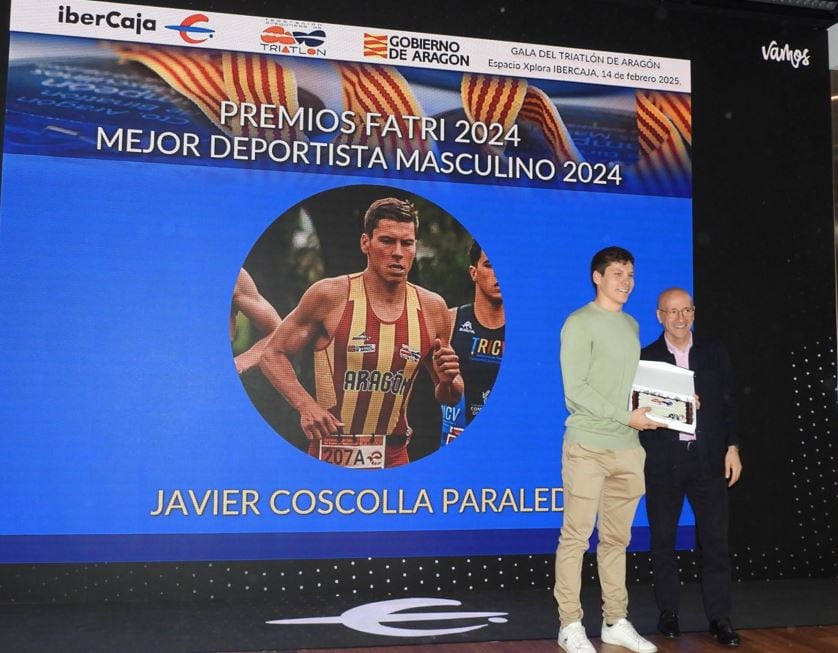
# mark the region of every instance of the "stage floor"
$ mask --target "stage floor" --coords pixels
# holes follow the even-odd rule
[[[838,651],[838,626],[815,626],[798,628],[792,627],[780,629],[760,629],[740,631],[742,645],[734,650],[738,653],[832,653]],[[555,653],[559,650],[554,639],[511,642],[488,642],[461,644],[436,644],[432,653]],[[718,653],[723,649],[707,634],[684,634],[678,639],[668,640],[658,636],[649,636],[658,647],[659,653]],[[388,647],[341,649],[320,649],[316,653],[425,653],[428,649],[422,646]],[[625,653],[626,649],[602,643],[598,638],[591,637],[594,647],[601,653]],[[314,653],[316,651],[302,649],[294,653]]]
[[[287,597],[280,601],[267,600],[247,604],[189,603],[145,603],[110,605],[21,605],[0,607],[0,650],[18,653],[57,651],[64,653],[234,652],[364,648],[478,642],[528,642],[527,651],[542,650],[533,647],[551,645],[543,650],[555,650],[557,620],[551,592],[544,590],[472,591],[424,598],[439,603],[448,598],[450,604],[410,608],[405,614],[432,613],[430,618],[407,620],[387,615],[405,608],[406,603],[391,603],[381,606],[348,597]],[[734,584],[734,625],[741,631],[838,624],[838,579],[805,579],[777,581],[743,582]],[[706,631],[698,584],[684,585],[681,622],[683,631],[703,634],[663,643],[660,650],[698,653],[704,641],[717,645],[702,633]],[[630,618],[641,633],[654,633],[657,616],[649,585],[630,586]],[[589,585],[582,590],[586,626],[591,636],[599,633],[599,588]],[[439,648],[437,653],[512,653],[512,649],[494,647]],[[426,635],[429,629],[451,630],[474,627],[468,632]],[[316,623],[270,624],[268,620],[310,619]],[[387,602],[418,598],[394,595],[384,598]],[[385,634],[373,634],[382,627],[397,629]],[[467,616],[449,614],[453,612],[480,613]],[[838,648],[812,649],[822,653]],[[787,647],[779,650],[807,650]],[[598,645],[602,652],[611,647]]]

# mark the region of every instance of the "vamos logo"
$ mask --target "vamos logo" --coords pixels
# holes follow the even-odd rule
[[[134,16],[125,15],[118,11],[111,11],[107,13],[81,13],[73,11],[70,5],[59,5],[58,20],[60,24],[95,26],[104,26],[114,29],[130,30],[138,35],[144,32],[156,31],[157,27],[154,19],[145,18],[139,12]]]
[[[810,62],[808,49],[800,50],[791,48],[787,42],[781,47],[776,41],[772,40],[768,46],[762,46],[762,57],[767,61],[787,62],[795,69],[802,65],[809,66]]]
[[[460,601],[445,599],[421,598],[404,598],[366,604],[347,610],[338,616],[272,620],[265,623],[276,625],[307,625],[340,624],[351,629],[368,634],[399,637],[428,637],[463,633],[487,627],[491,623],[500,624],[507,623],[507,612],[463,612],[445,611],[423,612],[403,612],[411,609],[433,607],[456,607],[461,605]],[[473,624],[450,628],[410,628],[406,624],[422,622],[448,622],[461,620],[472,621]],[[401,626],[391,625],[399,622]],[[473,623],[481,620],[485,623]]]
[[[467,66],[471,63],[469,55],[461,53],[461,46],[458,41],[432,38],[414,37],[399,35],[376,34],[364,33],[364,56],[397,61]]]

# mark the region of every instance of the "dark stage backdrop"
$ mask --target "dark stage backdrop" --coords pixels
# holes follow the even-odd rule
[[[687,59],[691,61],[693,113],[692,260],[698,331],[719,337],[728,343],[737,373],[744,475],[732,492],[732,548],[736,579],[835,576],[838,570],[835,542],[838,480],[833,439],[836,419],[835,284],[826,27],[831,21],[808,15],[725,9],[690,3],[592,1],[547,4],[484,3],[474,12],[454,3],[425,3],[409,6],[378,2],[351,5],[320,2],[165,2],[166,6],[339,23]],[[549,554],[473,557],[464,552],[462,556],[405,558],[397,557],[301,561],[8,565],[0,566],[0,601],[5,603],[146,600],[241,600],[301,591],[370,598],[513,587],[548,587],[553,581]],[[773,43],[808,53],[808,64],[777,61],[763,56]],[[650,576],[645,552],[632,553],[631,582],[646,582]],[[687,569],[695,564],[692,552],[681,554]]]

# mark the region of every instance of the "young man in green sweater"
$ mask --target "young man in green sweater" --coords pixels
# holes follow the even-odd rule
[[[627,619],[628,598],[625,581],[626,550],[631,534],[631,526],[638,502],[644,491],[644,450],[639,443],[638,430],[658,428],[659,424],[646,417],[647,408],[628,410],[629,397],[640,354],[637,322],[622,310],[634,286],[634,259],[630,252],[620,247],[608,247],[595,254],[591,263],[592,280],[596,290],[595,299],[570,315],[562,328],[560,357],[566,405],[568,410],[562,456],[562,476],[564,491],[563,525],[556,555],[556,582],[554,592],[558,605],[560,621],[559,646],[568,653],[595,653],[581,622],[583,614],[580,599],[582,562],[596,519],[598,531],[597,561],[603,600],[602,642],[622,646],[638,653],[655,653],[656,646],[639,635]]]

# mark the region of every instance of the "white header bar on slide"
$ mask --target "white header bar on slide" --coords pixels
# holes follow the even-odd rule
[[[690,61],[632,54],[419,33],[406,31],[195,11],[83,0],[12,0],[11,31],[221,50],[225,50],[444,70],[690,93]]]

